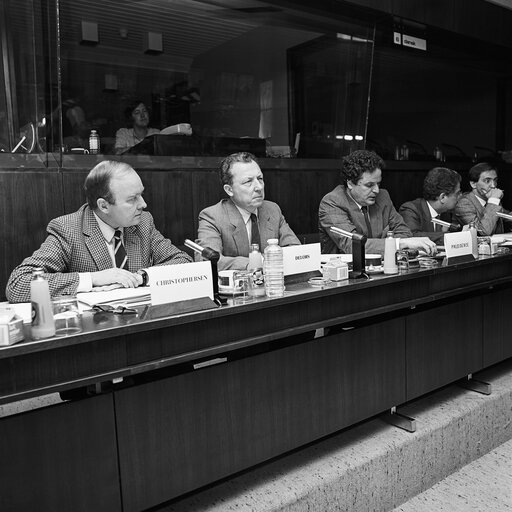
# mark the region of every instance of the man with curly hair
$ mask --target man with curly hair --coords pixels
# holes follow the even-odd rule
[[[384,254],[385,238],[390,230],[397,239],[397,249],[417,249],[430,255],[436,253],[436,244],[426,237],[414,237],[411,231],[393,205],[388,192],[380,187],[384,162],[376,153],[365,150],[358,150],[343,158],[339,185],[321,200],[319,208],[319,233],[323,253],[350,253],[352,249],[351,239],[331,232],[330,228],[334,226],[347,231],[367,236],[366,252]]]

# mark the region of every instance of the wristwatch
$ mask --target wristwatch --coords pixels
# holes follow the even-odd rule
[[[140,270],[136,273],[139,274],[142,278],[142,282],[141,286],[147,286],[149,278],[147,272],[144,270]]]

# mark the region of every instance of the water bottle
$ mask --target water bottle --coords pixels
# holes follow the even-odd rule
[[[384,264],[384,269],[383,267],[384,274],[398,274],[398,267],[396,261],[396,242],[393,236],[393,231],[388,231],[385,241]]]
[[[90,154],[97,154],[99,151],[99,138],[98,134],[96,130],[91,130],[91,132],[89,138],[89,150]]]
[[[282,249],[278,244],[278,239],[271,239],[267,240],[268,244],[264,251],[264,267],[265,287],[266,295],[269,297],[280,297],[284,295],[285,286],[284,285],[284,276],[283,253]]]
[[[35,268],[32,273],[32,279],[30,287],[32,314],[32,338],[37,339],[51,337],[55,335],[55,325],[51,300],[50,295],[48,282],[44,277],[44,272],[42,268]]]
[[[251,251],[249,255],[249,260],[248,269],[250,272],[251,285],[249,290],[249,294],[254,297],[265,296],[265,283],[263,269],[263,258],[258,244],[251,244]]]

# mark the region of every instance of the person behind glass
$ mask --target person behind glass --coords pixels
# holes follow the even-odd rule
[[[388,192],[380,187],[384,162],[375,152],[364,150],[357,150],[342,159],[342,169],[340,175],[340,184],[321,200],[319,208],[319,234],[323,253],[352,253],[352,239],[334,233],[329,229],[334,226],[355,234],[367,235],[366,252],[383,254],[387,232],[392,231],[397,240],[397,249],[417,249],[430,255],[436,253],[436,244],[426,237],[413,237],[411,231],[393,205]]]
[[[265,200],[263,174],[255,158],[251,153],[240,152],[229,155],[221,162],[219,175],[224,190],[229,197],[205,209],[200,212],[197,243],[204,247],[209,247],[219,252],[221,256],[218,265],[218,270],[231,269],[246,269],[249,262],[248,257],[252,243],[257,243],[263,253],[269,239],[279,239],[279,246],[301,245],[299,240],[287,223],[277,203]]]
[[[462,176],[457,172],[448,168],[436,167],[428,172],[423,183],[423,198],[418,198],[401,205],[399,212],[414,236],[426,236],[438,244],[442,245],[445,232],[458,229],[454,223],[450,228],[433,223],[431,219],[438,219],[452,224],[452,212],[461,194],[460,185]]]
[[[462,225],[466,225],[472,222],[475,222],[478,234],[484,236],[489,236],[493,234],[504,232],[504,220],[496,215],[497,212],[510,213],[509,211],[504,209],[501,203],[504,193],[502,190],[497,187],[498,181],[498,172],[495,166],[486,162],[481,162],[472,167],[469,171],[469,180],[472,191],[462,194],[457,203],[454,212],[457,219]]]
[[[74,295],[79,292],[117,288],[133,288],[144,284],[140,270],[148,266],[178,264],[191,262],[191,258],[177,248],[156,229],[152,215],[144,210],[147,206],[142,196],[144,188],[140,178],[133,168],[126,163],[113,161],[103,161],[96,165],[87,176],[84,185],[87,202],[78,211],[52,220],[47,227],[47,237],[40,248],[13,270],[7,283],[6,296],[10,302],[30,302],[30,284],[33,268],[42,267],[49,284],[51,296]]]
[[[129,128],[121,128],[116,132],[115,149],[115,154],[121,154],[142,141],[145,137],[160,133],[159,129],[149,127],[150,118],[148,110],[143,101],[137,99],[130,103],[125,110],[125,114]]]

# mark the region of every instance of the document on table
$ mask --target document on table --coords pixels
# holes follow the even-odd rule
[[[92,307],[97,304],[104,304],[117,305],[119,304],[132,306],[150,304],[150,295],[149,288],[145,287],[140,287],[136,288],[120,288],[107,291],[91,292],[77,293],[77,299],[82,306],[86,306]]]

